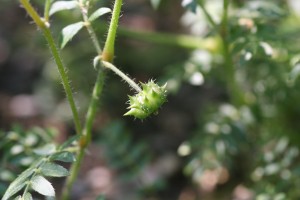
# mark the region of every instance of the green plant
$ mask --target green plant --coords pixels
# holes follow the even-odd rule
[[[49,181],[44,177],[60,177],[69,176],[69,171],[62,166],[55,163],[55,161],[68,162],[74,162],[75,158],[73,152],[75,152],[77,148],[69,145],[77,138],[72,138],[58,148],[56,145],[50,143],[46,145],[39,148],[34,149],[33,152],[40,157],[35,158],[33,163],[31,164],[29,168],[24,171],[10,184],[5,193],[2,199],[6,200],[12,197],[23,189],[22,195],[17,196],[16,199],[32,199],[31,190],[33,190],[45,196],[55,196],[55,192],[53,187]]]
[[[77,176],[85,151],[91,140],[92,125],[96,114],[99,102],[99,98],[101,94],[106,73],[106,69],[112,70],[141,94],[143,98],[131,103],[131,109],[141,109],[140,113],[134,112],[129,112],[125,115],[131,115],[143,119],[157,111],[162,104],[166,101],[166,92],[165,87],[160,87],[152,81],[144,85],[142,89],[130,78],[112,64],[115,54],[114,50],[116,34],[122,5],[122,0],[116,0],[114,6],[112,17],[103,51],[92,26],[92,22],[101,16],[112,11],[107,8],[99,8],[90,15],[89,12],[91,1],[87,0],[69,1],[58,1],[46,0],[44,7],[44,17],[40,16],[28,0],[20,0],[21,4],[43,34],[48,43],[49,47],[57,66],[61,79],[72,113],[77,134],[78,144],[75,149],[69,149],[69,142],[58,147],[48,144],[44,147],[34,151],[41,157],[34,162],[26,171],[22,172],[20,176],[12,182],[1,200],[6,200],[18,193],[20,190],[24,189],[24,193],[16,198],[19,199],[32,199],[31,189],[45,196],[55,196],[55,192],[49,181],[47,181],[43,176],[52,176],[57,177],[68,176],[65,188],[62,195],[62,199],[68,199],[69,197],[71,188]],[[98,74],[91,98],[86,117],[84,127],[82,128],[78,113],[73,96],[67,73],[58,49],[50,30],[50,23],[49,18],[58,11],[68,10],[78,8],[81,12],[83,21],[78,22],[67,26],[62,30],[62,39],[60,47],[64,48],[67,43],[84,27],[86,27],[98,55],[94,58],[94,66]],[[52,162],[56,160],[65,161],[75,161],[70,170],[70,176],[66,169]],[[77,159],[71,159],[70,157],[75,150],[77,155]]]
[[[11,131],[7,133],[3,131],[0,132],[0,136],[1,142],[0,146],[1,154],[1,165],[0,169],[1,173],[0,178],[0,189],[1,194],[4,194],[5,190],[8,186],[8,183],[13,181],[17,177],[17,173],[19,173],[26,169],[38,156],[34,153],[34,149],[46,143],[50,143],[53,139],[55,132],[52,130],[46,130],[36,127],[26,131],[21,128],[17,126],[14,126]]]
[[[223,49],[220,53],[223,58],[222,65],[212,62],[210,66],[218,66],[217,70],[212,68],[208,71],[203,68],[203,63],[192,56],[186,63],[194,66],[193,73],[199,71],[206,75],[208,81],[212,82],[211,77],[225,81],[229,98],[224,101],[211,103],[199,119],[199,127],[192,138],[186,141],[179,147],[185,156],[183,149],[189,148],[189,159],[185,168],[185,173],[190,175],[195,182],[206,190],[217,190],[218,186],[228,185],[235,181],[241,184],[248,189],[250,199],[296,199],[300,196],[293,188],[297,188],[299,183],[292,180],[292,174],[296,175],[299,163],[295,158],[298,153],[299,145],[295,146],[291,144],[295,137],[289,127],[291,123],[285,127],[285,120],[291,120],[289,111],[285,110],[286,101],[294,105],[288,98],[292,96],[295,100],[300,97],[293,96],[295,90],[294,85],[289,88],[286,74],[291,74],[289,64],[293,55],[292,46],[283,44],[289,40],[288,35],[293,33],[281,29],[291,16],[287,9],[280,2],[262,1],[244,2],[236,3],[224,0],[222,10],[221,20],[216,22],[206,7],[209,2],[200,0],[188,5],[195,9],[197,3],[210,27],[209,34],[218,34],[221,38]],[[214,183],[206,187],[204,179],[208,176],[214,177]],[[279,93],[289,93],[288,97],[279,97]],[[215,194],[216,199],[229,196]],[[281,137],[285,135],[290,135],[289,139]],[[280,53],[288,50],[286,56]],[[217,73],[224,67],[223,73]],[[242,172],[242,176],[234,176]],[[279,154],[284,154],[281,160]],[[228,10],[230,5],[233,10]],[[262,86],[261,91],[258,85]],[[282,102],[285,106],[280,105]]]
[[[122,1],[116,1],[107,37],[102,36],[106,32],[105,21],[95,19],[112,10],[103,6],[105,1],[80,0],[76,1],[35,1],[36,5],[45,6],[43,18],[39,17],[27,1],[21,0],[50,43],[49,45],[60,71],[73,114],[77,138],[63,149],[77,158],[72,165],[62,199],[69,199],[71,188],[76,178],[87,148],[91,143],[96,144],[105,157],[104,166],[116,174],[114,178],[118,187],[108,198],[137,199],[253,199],[262,200],[299,199],[299,153],[300,141],[298,120],[300,116],[299,102],[300,96],[298,89],[300,85],[299,26],[299,16],[291,3],[298,1],[264,0],[255,1],[202,0],[163,1],[159,0],[126,3],[125,10],[134,14],[124,20],[125,25],[117,28]],[[61,176],[67,174],[53,158],[51,153],[47,155],[37,155],[34,149],[54,140],[37,137],[40,141],[31,146],[24,143],[27,134],[36,135],[36,131],[31,130],[25,131],[17,129],[13,132],[20,134],[21,142],[15,144],[7,136],[2,149],[4,163],[1,167],[0,180],[4,191],[8,183],[13,181],[17,173],[25,170],[23,157],[33,160],[47,159],[44,163],[35,165],[29,168],[17,183],[26,179],[27,183],[17,194],[11,187],[8,191],[13,196],[21,195],[30,199],[31,188],[39,191],[34,185],[37,181],[45,182],[43,168],[53,168],[55,173],[64,172]],[[49,28],[55,33],[56,23],[65,26],[62,31],[60,47],[65,49],[67,65],[76,66],[70,72],[75,87],[84,83],[83,79],[97,78],[88,108],[85,123],[81,125],[81,115],[77,113],[71,90],[64,69]],[[171,93],[168,106],[163,109],[161,115],[142,121],[121,122],[115,119],[125,108],[116,109],[116,105],[126,101],[121,97],[127,92],[110,80],[108,87],[103,86],[109,70],[120,76],[136,93],[129,96],[129,111],[124,114],[143,119],[157,112],[162,105],[167,101],[166,90]],[[101,122],[106,120],[111,124],[97,131],[102,133],[92,139],[93,121]],[[153,32],[131,29],[125,26],[133,18],[134,25],[143,26],[145,22]],[[117,67],[121,66],[144,82],[137,84]],[[169,84],[158,84],[147,80],[150,73]],[[90,50],[89,43],[83,35],[76,35],[85,27],[94,49]],[[29,150],[20,155],[11,154],[15,146]],[[87,64],[83,60],[90,60],[94,58],[90,74],[85,74]],[[98,102],[104,102],[109,101],[97,115]],[[97,192],[98,199],[103,199],[107,195]],[[65,10],[73,10],[65,13],[60,16],[55,13]],[[54,152],[59,151],[62,147],[52,145]],[[115,108],[118,115],[102,116],[108,113],[113,113]],[[135,12],[144,13],[142,18],[136,17]],[[103,123],[94,123],[98,127],[103,127]],[[106,40],[102,51],[101,40]],[[83,49],[87,49],[87,53],[83,55]],[[112,63],[117,55],[116,64]],[[155,10],[150,11],[150,4]],[[82,20],[76,19],[81,14]],[[118,34],[118,42],[114,41]],[[108,95],[102,97],[104,92]]]

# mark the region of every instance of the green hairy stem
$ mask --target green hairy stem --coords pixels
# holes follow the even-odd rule
[[[59,52],[49,28],[45,22],[37,13],[29,2],[28,0],[20,0],[21,3],[27,12],[29,14],[36,24],[42,31],[49,45],[50,50],[53,56],[57,66],[61,79],[63,87],[65,91],[68,102],[72,111],[75,126],[77,134],[81,134],[81,124],[79,118],[78,112],[76,107],[72,92],[71,87],[69,83],[70,82],[68,77],[63,63]]]
[[[122,4],[122,0],[116,0],[114,6],[112,17],[109,29],[108,34],[103,51],[102,55],[102,59],[103,61],[112,62],[114,57],[114,47],[117,29],[118,26],[121,9]]]

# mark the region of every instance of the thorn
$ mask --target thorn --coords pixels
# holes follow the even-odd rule
[[[132,96],[128,95],[130,102],[131,103],[133,103],[135,100],[134,96]]]

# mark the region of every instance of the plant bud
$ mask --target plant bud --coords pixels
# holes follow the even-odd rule
[[[137,118],[142,119],[146,118],[147,117],[153,113],[156,114],[158,110],[166,100],[166,92],[167,94],[166,87],[166,83],[164,86],[160,86],[156,84],[151,80],[147,84],[141,83],[142,89],[142,91],[138,93],[134,96],[129,96],[129,102],[130,106],[128,107],[129,111],[123,115],[131,115]]]

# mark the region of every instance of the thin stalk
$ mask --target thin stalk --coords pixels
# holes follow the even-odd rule
[[[112,17],[109,29],[108,34],[103,51],[102,56],[103,61],[112,62],[114,57],[114,50],[116,34],[118,26],[121,9],[122,4],[122,0],[116,0],[114,6]]]
[[[223,47],[223,57],[225,62],[225,66],[224,64],[227,85],[229,92],[231,100],[236,106],[241,106],[244,102],[244,100],[242,92],[236,81],[234,64],[232,59],[232,55],[230,49],[230,45],[228,35],[228,14],[229,0],[224,0],[223,5],[223,13],[220,32],[219,32],[222,39]]]
[[[86,120],[80,141],[80,148],[77,154],[77,157],[75,162],[72,166],[70,170],[70,176],[67,178],[65,186],[63,190],[62,196],[62,200],[68,200],[70,196],[71,189],[78,175],[80,168],[82,162],[84,157],[85,151],[91,140],[93,123],[98,109],[99,101],[99,96],[101,95],[103,88],[105,76],[104,70],[99,69],[97,79],[94,86],[92,95],[86,116]],[[89,34],[92,40],[92,42],[99,56],[101,56],[102,52],[100,44],[96,36],[95,32],[88,19],[87,12],[88,14],[88,7],[85,6],[89,3],[83,0],[77,1],[80,3],[82,16]]]
[[[104,83],[105,75],[106,74],[104,70],[99,70],[97,79],[94,87],[91,101],[88,109],[87,114],[84,131],[83,132],[83,136],[86,137],[86,140],[82,141],[82,146],[87,146],[91,139],[91,132],[93,123],[97,110],[99,103],[99,97],[102,92]]]
[[[89,33],[92,40],[95,48],[98,53],[98,55],[101,55],[102,54],[102,50],[100,44],[100,43],[97,38],[95,32],[90,23],[91,22],[86,21],[86,27],[88,31],[88,33]],[[86,20],[85,18],[84,20]]]
[[[99,56],[100,54],[101,56],[102,50],[100,44],[100,43],[92,26],[91,25],[90,21],[89,23],[87,12],[88,14],[88,9],[85,5],[87,4],[85,3],[83,3],[82,0],[78,0],[81,10],[82,17],[83,19],[88,32],[92,40],[94,46]]]
[[[20,0],[21,3],[27,12],[29,14],[36,24],[42,31],[48,43],[51,52],[53,56],[57,66],[62,82],[63,87],[65,91],[67,99],[69,103],[73,116],[75,126],[77,134],[81,134],[81,126],[78,113],[73,96],[71,88],[69,83],[69,79],[65,70],[65,68],[59,53],[58,49],[55,44],[54,40],[49,28],[37,13],[29,2],[28,0]]]
[[[227,84],[228,91],[230,95],[231,100],[234,104],[238,106],[242,104],[243,104],[243,96],[241,90],[238,85],[236,81],[235,74],[235,69],[234,64],[232,60],[232,54],[231,54],[229,41],[228,34],[228,14],[229,0],[224,0],[223,3],[223,14],[221,24],[219,29],[217,25],[211,16],[206,9],[203,3],[203,0],[197,0],[198,4],[202,10],[208,21],[214,30],[216,30],[220,36],[222,41],[223,47],[223,52],[225,75],[225,80]]]
[[[145,31],[140,31],[128,29],[129,28],[120,27],[118,32],[120,35],[135,39],[135,40],[139,40],[153,43],[167,45],[176,46],[181,48],[192,49],[205,49],[211,51],[216,51],[218,48],[219,43],[217,37],[211,37],[205,38],[205,39],[194,36],[165,33],[149,32]]]
[[[194,36],[182,34],[175,34],[169,33],[155,32],[136,30],[120,26],[118,29],[118,33],[120,36],[124,36],[128,38],[132,38],[132,39],[158,44],[174,46],[176,47],[190,49],[204,49],[210,51],[214,51],[212,52],[218,51],[219,45],[219,37],[211,37],[201,38]],[[100,29],[101,33],[105,31],[105,27],[103,26],[99,26],[99,31]]]
[[[46,22],[49,22],[49,12],[52,0],[46,0],[44,10],[44,18]]]
[[[114,72],[124,80],[134,89],[138,92],[141,92],[142,90],[135,82],[120,70],[112,64],[108,62],[104,61],[102,61],[103,66],[113,71]]]
[[[198,4],[202,10],[205,16],[212,27],[213,29],[217,30],[217,25],[210,14],[208,12],[203,3],[203,0],[198,0],[198,2],[197,0]]]
[[[105,72],[101,70],[99,70],[98,75],[93,91],[91,100],[88,109],[86,117],[85,125],[83,131],[82,136],[80,139],[80,148],[78,153],[77,154],[76,160],[73,164],[70,170],[70,176],[67,178],[65,186],[63,190],[62,199],[63,200],[68,200],[70,195],[70,192],[75,181],[78,175],[82,161],[84,157],[85,151],[91,140],[92,130],[93,123],[98,109],[99,101],[99,96],[101,95],[103,88],[105,76]]]
[[[224,0],[223,3],[223,11],[222,22],[222,26],[221,24],[223,31],[223,33],[224,31],[227,37],[227,33],[228,19],[228,12],[229,4],[229,0]]]

